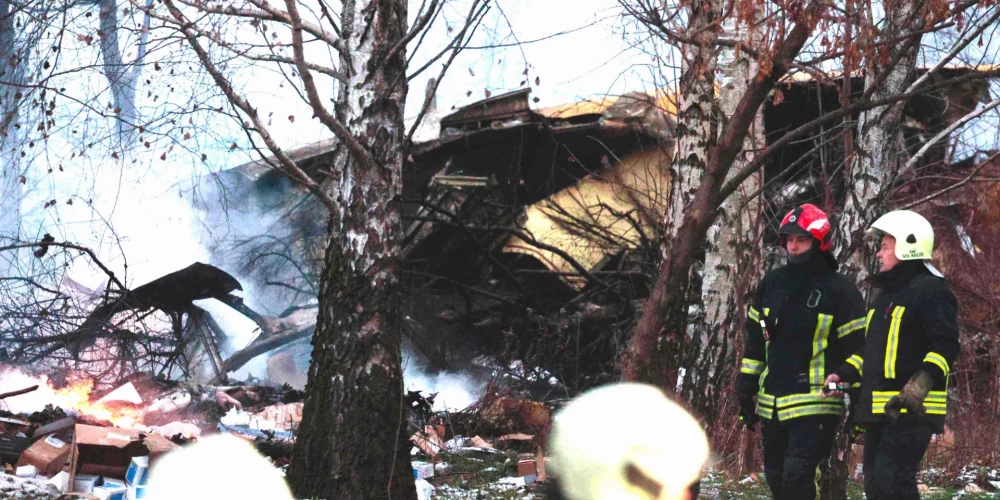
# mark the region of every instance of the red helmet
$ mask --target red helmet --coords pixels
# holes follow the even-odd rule
[[[794,234],[801,234],[811,236],[817,240],[821,251],[828,251],[832,245],[832,233],[827,214],[813,204],[803,204],[788,213],[781,222],[779,233],[783,235],[781,243],[785,243],[785,235]]]

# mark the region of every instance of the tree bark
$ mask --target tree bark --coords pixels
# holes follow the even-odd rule
[[[670,170],[671,175],[669,207],[663,221],[661,251],[665,266],[673,248],[679,241],[687,239],[689,235],[679,236],[684,219],[685,210],[690,204],[702,180],[710,149],[717,139],[717,101],[715,95],[715,75],[717,60],[714,44],[718,37],[719,25],[718,21],[722,14],[722,0],[694,0],[688,7],[688,32],[693,33],[690,44],[682,46],[683,61],[677,101],[676,151]],[[675,390],[677,383],[677,369],[680,365],[676,362],[645,367],[648,373],[642,374],[636,370],[642,370],[634,360],[627,360],[622,375],[629,380],[639,380],[654,384],[666,390]],[[683,270],[685,277],[681,295],[686,298],[693,259]],[[647,301],[659,301],[663,293],[662,283],[656,283]],[[676,331],[686,331],[687,315],[682,314],[675,318]],[[679,350],[669,349],[679,358]],[[644,324],[641,317],[638,329]],[[656,348],[666,348],[659,344]]]
[[[706,238],[706,251],[701,284],[701,312],[693,320],[693,332],[684,364],[686,368],[681,395],[708,422],[714,422],[718,414],[718,400],[728,391],[741,335],[747,298],[761,274],[760,249],[761,210],[757,191],[761,185],[760,174],[755,174],[743,182],[739,191],[725,200],[719,208],[718,218],[708,231]],[[749,80],[757,71],[757,64],[743,52],[738,53],[730,47],[719,51],[719,77],[721,113],[725,120],[734,113],[740,98],[746,92]],[[764,146],[762,113],[758,111],[744,143],[743,153],[735,161],[737,169],[753,159],[754,152]],[[729,38],[742,39],[736,32]],[[735,25],[726,30],[734,33]]]
[[[339,147],[335,163],[340,169],[337,201],[320,284],[319,309],[303,412],[288,478],[297,498],[415,498],[403,408],[398,293],[401,181],[404,101],[406,92],[405,49],[383,61],[407,32],[406,0],[371,2],[345,0],[341,17],[342,40],[346,47],[340,58],[340,70],[347,77],[338,92],[336,113],[356,140],[371,154],[374,166]]]
[[[690,202],[702,178],[707,161],[709,149],[717,137],[717,101],[715,95],[715,75],[717,64],[717,56],[714,45],[717,39],[723,4],[721,0],[694,0],[689,7],[689,32],[695,33],[690,44],[682,46],[682,72],[677,100],[676,152],[671,166],[670,205],[665,217],[664,248],[668,247],[673,239],[677,237],[683,218],[684,209]]]
[[[14,20],[14,6],[7,0],[0,0],[0,117],[0,237],[16,238],[19,232],[22,192],[20,178],[22,174],[19,159],[15,152],[19,142],[19,132],[14,126],[17,120],[19,104],[22,100],[16,96],[22,90],[16,85],[24,80],[25,61],[19,59],[17,55],[19,51]],[[3,80],[14,84],[3,84]]]
[[[846,185],[848,189],[844,208],[835,237],[835,251],[843,266],[843,273],[857,278],[859,284],[865,282],[870,271],[871,248],[865,247],[864,231],[873,220],[884,212],[893,179],[901,165],[901,149],[899,136],[905,102],[899,102],[892,105],[874,108],[861,113]],[[873,86],[886,71],[884,82],[874,90],[872,100],[877,100],[904,93],[914,79],[916,59],[920,43],[923,5],[922,0],[890,0],[885,3],[886,16],[880,38],[885,40],[912,35],[906,42],[887,45],[867,61],[866,86]],[[865,16],[870,24],[871,12]],[[896,64],[887,66],[897,60]]]
[[[739,101],[733,114],[724,126],[715,145],[710,147],[705,172],[689,204],[684,207],[683,218],[677,234],[682,236],[671,241],[667,257],[661,267],[626,353],[622,371],[624,380],[646,382],[672,391],[676,383],[677,369],[687,347],[683,341],[687,317],[686,291],[690,281],[689,271],[722,202],[721,191],[725,180],[743,147],[745,138],[759,111],[775,84],[787,71],[788,65],[798,54],[812,30],[818,15],[818,4],[811,4],[791,18],[795,24],[773,50],[773,62],[768,72],[758,71]]]

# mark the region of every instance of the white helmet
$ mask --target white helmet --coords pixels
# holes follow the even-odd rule
[[[657,388],[645,384],[623,383],[604,386],[587,392],[572,402],[556,415],[550,444],[553,451],[553,467],[563,494],[571,500],[611,499],[616,500],[672,500],[684,498],[690,485],[699,478],[710,449],[703,428],[688,412],[670,400]]]
[[[146,498],[150,500],[174,500],[184,498],[234,498],[252,500],[289,500],[293,499],[282,473],[245,440],[231,435],[214,435],[199,440],[196,444],[167,453],[152,466]],[[219,478],[244,478],[239,480],[223,481]]]
[[[934,246],[934,232],[932,226],[924,217],[917,213],[909,210],[897,210],[885,214],[875,221],[868,230],[868,233],[882,236],[889,235],[895,238],[895,255],[900,261],[913,260],[931,260]]]

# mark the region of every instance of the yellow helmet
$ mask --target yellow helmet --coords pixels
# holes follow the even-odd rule
[[[934,246],[934,231],[927,219],[914,211],[906,210],[897,210],[885,214],[875,221],[866,232],[881,236],[888,235],[895,238],[895,255],[900,261],[913,260],[931,260]]]
[[[701,426],[688,412],[670,400],[657,388],[645,384],[624,383],[604,386],[587,392],[572,402],[556,415],[550,443],[553,456],[553,468],[564,496],[572,500],[675,500],[685,498],[690,485],[699,478],[709,452],[708,442]]]

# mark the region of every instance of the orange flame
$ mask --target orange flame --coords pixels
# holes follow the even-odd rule
[[[103,403],[91,400],[94,387],[94,380],[85,374],[70,375],[67,386],[58,389],[45,375],[36,376],[27,374],[17,369],[9,368],[0,365],[0,392],[10,391],[36,385],[39,389],[0,402],[0,407],[6,408],[15,413],[29,413],[42,410],[46,405],[50,405],[91,417],[98,420],[110,422],[115,426],[123,428],[131,428],[143,423],[145,407],[139,408],[129,403],[110,401]]]
[[[93,380],[85,377],[72,377],[67,386],[61,389],[57,389],[43,376],[43,380],[53,391],[52,405],[73,410],[96,419],[111,422],[114,426],[122,428],[131,428],[137,424],[141,424],[143,419],[143,411],[137,408],[115,404],[107,404],[90,401],[94,384]]]

